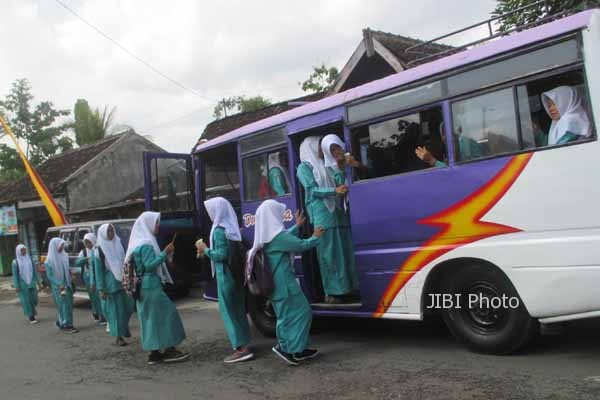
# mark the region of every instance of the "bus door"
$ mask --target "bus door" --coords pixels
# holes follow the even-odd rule
[[[168,264],[176,287],[185,293],[193,283],[207,278],[206,269],[201,261],[197,260],[195,256],[195,242],[199,236],[199,222],[195,199],[195,189],[191,155],[187,154],[144,152],[145,206],[147,211],[161,212],[161,222],[158,240],[161,248],[174,238],[176,233],[175,245],[176,251]]]
[[[287,127],[290,138],[290,157],[293,167],[293,174],[292,178],[296,185],[295,192],[296,203],[295,208],[304,211],[307,218],[306,226],[302,230],[302,236],[307,238],[311,235],[314,228],[310,223],[304,202],[304,189],[296,177],[295,173],[300,162],[299,155],[299,149],[303,140],[310,136],[322,137],[328,134],[335,133],[342,136],[343,132],[343,119],[345,112],[343,106],[317,114],[312,115],[290,122]],[[324,304],[324,292],[316,249],[298,255],[296,266],[296,273],[300,278],[305,293],[313,306],[322,307],[331,307]]]
[[[368,309],[374,310],[382,299],[387,287],[411,252],[420,246],[437,231],[437,227],[419,223],[424,218],[443,208],[440,204],[448,199],[442,186],[457,184],[452,182],[452,176],[446,165],[448,160],[445,142],[442,138],[444,123],[442,105],[438,104],[407,113],[386,116],[345,130],[346,144],[354,156],[366,167],[349,172],[352,179],[348,200],[363,302]],[[432,167],[417,157],[415,151],[417,147],[425,147],[440,161],[439,165]],[[405,291],[395,297],[393,306],[389,311],[406,312],[408,305]],[[409,293],[415,282],[411,281],[408,287]]]

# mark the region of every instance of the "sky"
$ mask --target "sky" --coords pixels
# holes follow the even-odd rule
[[[189,152],[212,117],[214,106],[220,98],[237,95],[262,95],[276,102],[304,95],[297,83],[306,79],[314,66],[321,63],[341,69],[362,39],[362,31],[365,27],[426,40],[488,18],[495,0],[321,0],[286,1],[276,0],[233,1],[163,0],[59,0],[130,52],[179,84],[175,84],[152,70],[63,8],[57,0],[3,0],[0,27],[0,97],[6,96],[14,79],[25,78],[29,79],[36,101],[51,100],[57,108],[72,109],[77,99],[84,98],[94,107],[116,107],[115,123],[128,125],[170,152]],[[449,44],[458,44],[479,32],[468,32]]]

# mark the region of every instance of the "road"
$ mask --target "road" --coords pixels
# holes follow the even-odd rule
[[[72,335],[61,333],[54,327],[55,310],[47,297],[42,300],[39,325],[29,326],[19,308],[5,293],[0,305],[0,399],[192,399],[526,399],[600,399],[600,320],[574,322],[562,336],[543,337],[521,354],[503,357],[474,354],[464,349],[439,325],[409,322],[344,319],[318,319],[313,337],[314,344],[323,352],[321,357],[298,367],[285,366],[269,349],[275,342],[254,332],[256,361],[227,366],[221,361],[230,351],[215,304],[193,297],[178,303],[188,336],[183,348],[192,352],[191,361],[182,364],[147,366],[139,342],[138,320],[135,314],[131,321],[133,337],[130,345],[124,348],[115,347],[105,332],[90,319],[88,301],[76,301],[75,322],[82,332]]]

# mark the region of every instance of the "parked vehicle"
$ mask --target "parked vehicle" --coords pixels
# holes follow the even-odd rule
[[[169,236],[181,226],[183,235],[201,235],[206,242],[211,227],[202,202],[213,196],[227,197],[242,218],[242,236],[252,244],[254,215],[262,200],[274,198],[288,206],[288,225],[292,224],[294,210],[304,208],[301,185],[296,180],[300,143],[308,136],[336,133],[369,171],[348,172],[350,218],[360,285],[361,304],[325,305],[315,254],[308,253],[296,257],[295,271],[315,315],[421,320],[433,313],[441,314],[452,333],[472,350],[505,355],[522,347],[537,333],[539,325],[600,316],[600,297],[596,286],[600,278],[600,215],[596,209],[600,196],[596,167],[600,148],[594,122],[600,115],[600,12],[597,8],[538,25],[483,43],[479,41],[458,54],[438,55],[436,60],[250,124],[199,145],[192,155],[146,154],[146,208],[163,212],[163,222],[171,221]],[[546,95],[559,87],[566,87],[580,115],[587,114],[589,130],[568,143],[537,140],[538,133],[554,132]],[[249,297],[248,312],[260,332],[273,335],[276,321],[267,299]],[[286,193],[277,195],[263,187],[273,159],[285,168],[290,182]],[[417,147],[424,146],[439,160],[428,164],[415,157]],[[455,306],[428,308],[434,299],[453,301]],[[182,251],[194,255],[193,240]],[[215,291],[208,290],[207,297],[216,297]],[[515,301],[496,303],[505,297]]]

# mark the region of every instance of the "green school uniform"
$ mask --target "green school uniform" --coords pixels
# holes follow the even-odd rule
[[[140,294],[137,304],[138,317],[140,322],[142,345],[144,351],[162,350],[179,345],[186,337],[182,322],[174,303],[168,298],[163,289],[161,280],[157,272],[157,268],[164,263],[167,255],[164,251],[157,255],[151,245],[143,245],[136,248],[133,253],[136,266],[136,271],[139,275],[143,275]]]
[[[13,287],[19,289],[18,296],[21,306],[26,317],[33,317],[37,316],[36,307],[38,304],[38,296],[37,289],[38,277],[35,265],[32,259],[32,278],[30,284],[27,284],[20,276],[17,260],[13,260],[12,265]]]
[[[312,313],[308,302],[294,274],[290,253],[300,253],[315,247],[319,244],[319,239],[314,237],[307,239],[301,239],[297,236],[299,229],[295,226],[287,231],[280,232],[270,243],[265,245],[264,252],[273,275],[275,287],[271,299],[277,317],[276,330],[278,341],[282,351],[289,353],[301,352],[306,349],[310,341],[309,335],[312,319]]]
[[[99,292],[106,292],[106,297],[104,307],[105,318],[107,319],[109,328],[109,335],[115,337],[130,337],[129,322],[133,309],[133,301],[124,291],[121,282],[116,279],[114,275],[106,265],[98,257],[94,257],[96,276],[96,287]]]
[[[228,262],[230,256],[229,243],[226,237],[225,229],[221,227],[217,227],[214,231],[212,239],[212,249],[206,249],[204,254],[212,260],[214,264],[217,279],[219,310],[227,333],[233,349],[248,345],[250,338],[250,329],[246,315],[245,298],[245,292],[243,287],[235,280],[229,267]]]
[[[95,258],[92,254],[90,257],[81,256],[76,259],[76,266],[81,269],[81,273],[90,299],[91,309],[93,314],[99,317],[104,316],[100,296],[95,281],[95,269],[94,262]]]
[[[68,283],[66,278],[60,279],[56,276],[54,274],[52,265],[47,262],[46,267],[47,277],[51,284],[52,296],[58,311],[58,321],[61,327],[73,326],[73,288]],[[65,287],[65,295],[60,295],[60,288],[61,286]]]
[[[285,177],[284,172],[280,167],[274,167],[269,170],[268,177],[269,184],[271,188],[277,196],[282,196],[288,193],[287,182]]]

